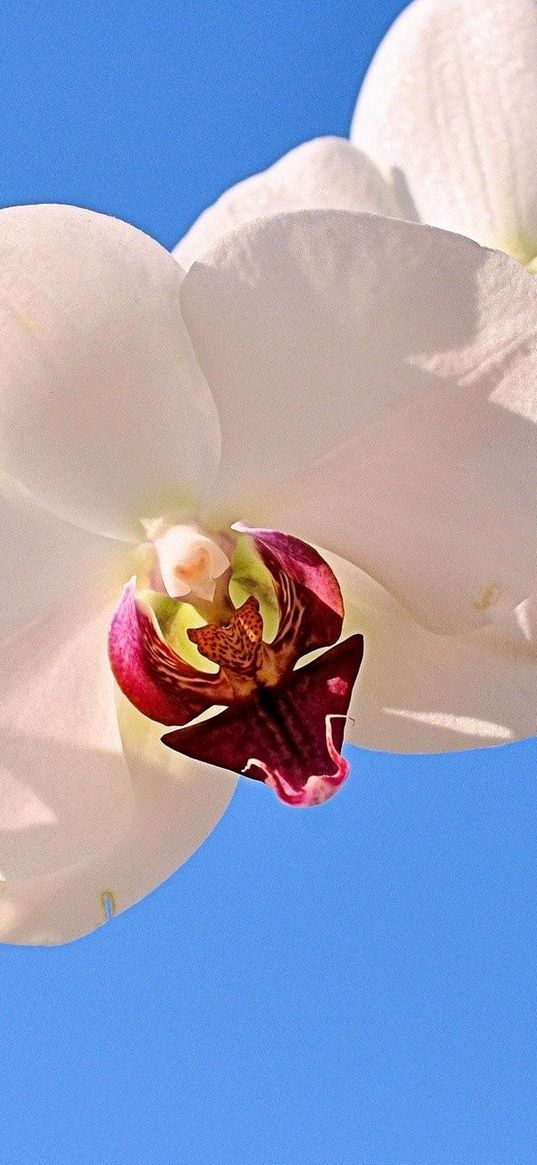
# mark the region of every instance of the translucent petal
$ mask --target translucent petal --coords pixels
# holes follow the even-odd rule
[[[530,611],[524,603],[513,614],[475,632],[460,636],[438,636],[419,625],[377,582],[330,554],[326,557],[342,583],[346,609],[345,633],[360,630],[365,640],[364,660],[354,689],[346,731],[346,740],[367,748],[389,752],[436,753],[505,744],[537,733],[537,645],[535,603]]]
[[[291,151],[266,170],[242,181],[225,192],[214,205],[204,211],[175,249],[174,256],[185,270],[229,231],[252,220],[288,211],[313,208],[328,208],[359,211],[398,216],[401,212],[395,192],[365,155],[342,138],[326,137],[306,142]]]
[[[129,817],[132,799],[131,783],[125,771],[113,761],[121,752],[113,699],[113,683],[106,656],[106,630],[109,614],[80,607],[43,616],[6,633],[2,639],[0,675],[1,774],[0,817],[2,836],[0,868],[5,879],[27,878],[73,864],[106,846]]]
[[[105,651],[110,610],[93,612],[67,612],[39,623],[2,643],[0,790],[1,853],[0,878],[0,936],[4,941],[47,944],[68,941],[100,925],[111,911],[118,913],[149,892],[176,869],[206,837],[226,807],[235,781],[175,757],[160,743],[161,727],[144,720],[132,730],[133,709],[128,711],[126,764],[118,731],[112,678]]]
[[[373,161],[398,190],[405,216],[466,234],[484,244],[508,251],[527,263],[537,255],[537,138],[535,132],[535,110],[537,106],[537,8],[533,0],[414,0],[399,17],[376,54],[361,91],[352,126],[351,138]]]

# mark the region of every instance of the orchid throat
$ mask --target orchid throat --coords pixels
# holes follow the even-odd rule
[[[250,529],[237,523],[234,534],[210,535],[194,525],[152,529],[153,563],[146,589],[137,589],[135,578],[127,585],[112,620],[109,637],[109,657],[115,679],[128,700],[147,717],[175,729],[161,737],[164,745],[186,756],[266,783],[286,803],[302,807],[322,803],[334,794],[348,775],[349,765],[341,754],[349,702],[363,657],[363,637],[356,634],[339,643],[345,612],[339,585],[331,569],[314,548],[295,538],[272,530]],[[328,647],[313,660],[296,668],[303,655]],[[178,645],[172,629],[178,620],[186,633]],[[184,626],[185,616],[202,618],[203,626]],[[215,714],[198,721],[201,714],[215,708]],[[273,622],[274,635],[266,628]]]

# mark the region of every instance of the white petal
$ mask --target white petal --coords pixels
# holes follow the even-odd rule
[[[537,282],[511,258],[481,249],[464,238],[414,224],[341,212],[305,212],[252,224],[232,234],[190,271],[183,286],[183,309],[199,360],[218,404],[223,434],[222,467],[215,504],[251,523],[287,531],[339,553],[373,575],[434,630],[458,632],[489,622],[493,603],[511,609],[534,591],[537,562],[537,533],[534,512],[537,489]]]
[[[69,601],[75,601],[80,593],[85,594],[89,577],[104,591],[127,576],[127,570],[122,566],[127,552],[124,544],[88,532],[63,521],[34,503],[31,496],[0,472],[0,629]]]
[[[0,818],[2,833],[0,869],[5,879],[27,878],[73,864],[107,845],[130,814],[132,799],[131,781],[113,761],[121,752],[113,698],[113,683],[106,655],[106,631],[111,612],[86,611],[83,605],[35,620],[5,634],[1,642],[0,692]]]
[[[354,143],[364,150],[406,201],[405,215],[465,234],[485,244],[505,250],[528,262],[537,255],[537,136],[534,129],[537,104],[537,7],[532,0],[415,0],[399,17],[372,62],[359,98],[351,133]]]
[[[287,211],[321,208],[361,211],[397,216],[402,213],[394,190],[365,155],[343,139],[327,137],[306,142],[292,150],[268,169],[242,181],[227,191],[201,215],[174,250],[174,256],[185,270],[230,230],[253,220]]]
[[[72,207],[32,206],[0,210],[0,329],[4,370],[0,392],[0,465],[58,514],[98,532],[139,539],[142,532],[136,519],[154,517],[171,509],[191,518],[200,491],[214,474],[218,455],[218,425],[213,403],[197,367],[179,313],[180,268],[156,242],[121,221]]]
[[[439,636],[418,625],[390,595],[369,577],[333,556],[327,556],[342,586],[346,612],[345,633],[359,630],[365,637],[364,659],[353,694],[345,739],[362,747],[389,752],[432,753],[505,744],[537,733],[537,646],[534,621],[529,635],[527,613],[518,609],[510,627],[508,619],[465,636]]]
[[[145,895],[179,867],[208,834],[225,809],[235,785],[235,778],[178,757],[159,742],[162,729],[145,721],[125,761],[118,732],[112,679],[105,654],[109,610],[84,619],[48,621],[36,627],[31,642],[26,634],[2,647],[4,693],[0,709],[2,748],[0,764],[0,938],[7,942],[57,944],[85,934]]]

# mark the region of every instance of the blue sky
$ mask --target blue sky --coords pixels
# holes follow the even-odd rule
[[[244,781],[218,829],[185,868],[143,903],[73,946],[50,950],[0,947],[0,1159],[11,1165],[52,1165],[178,1162],[193,1165],[513,1165],[536,1162],[536,1000],[535,743],[432,760],[388,757],[351,750],[352,775],[339,797],[316,812],[292,812],[255,784]],[[262,168],[303,139],[326,133],[346,134],[357,89],[371,53],[402,4],[335,0],[314,4],[298,0],[180,0],[153,5],[137,0],[105,3],[1,1],[2,44],[0,203],[68,201],[120,215],[171,247],[202,208],[232,182]]]

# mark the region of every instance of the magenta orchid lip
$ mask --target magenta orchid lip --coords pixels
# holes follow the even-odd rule
[[[118,685],[133,705],[150,719],[176,728],[162,737],[163,744],[188,757],[264,782],[286,804],[303,807],[322,803],[334,794],[346,778],[350,767],[341,755],[348,706],[363,657],[363,637],[357,633],[335,646],[343,627],[344,608],[340,588],[334,573],[316,550],[298,539],[276,531],[256,529],[237,524],[238,534],[249,536],[262,563],[271,576],[279,612],[278,628],[272,642],[266,642],[259,598],[252,592],[238,608],[232,604],[227,585],[213,602],[204,602],[206,625],[186,632],[201,654],[218,667],[217,673],[207,673],[189,664],[166,642],[148,600],[137,595],[134,579],[127,586],[112,621],[109,638],[109,659]],[[183,526],[178,539],[171,531],[167,541],[181,549],[177,552],[198,564],[199,531],[192,530],[192,552]],[[226,709],[196,724],[191,723],[203,712],[220,705]],[[303,655],[325,647],[323,655],[297,668]],[[206,594],[204,576],[199,581],[203,598]]]

